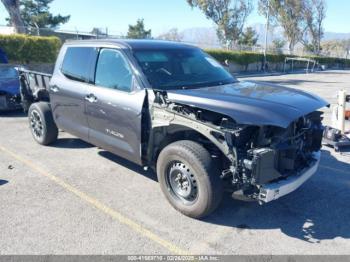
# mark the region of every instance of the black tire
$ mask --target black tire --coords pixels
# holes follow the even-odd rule
[[[159,183],[164,194],[171,205],[177,210],[187,216],[194,218],[202,218],[208,215],[216,209],[222,200],[223,192],[223,187],[219,172],[212,159],[208,151],[201,145],[192,141],[184,140],[170,144],[161,151],[157,161],[157,174]]]
[[[56,141],[58,136],[58,129],[53,119],[53,118],[50,106],[47,102],[38,102],[31,105],[28,112],[28,116],[30,129],[33,137],[35,141],[42,145],[48,145]]]

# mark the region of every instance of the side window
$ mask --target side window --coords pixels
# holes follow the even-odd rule
[[[96,69],[95,80],[95,84],[99,86],[115,89],[123,91],[130,92],[132,88],[132,72],[126,60],[120,52],[116,50],[110,49],[102,49],[99,56]]]
[[[62,66],[61,71],[65,76],[73,80],[85,82],[89,82],[90,78],[90,68],[91,60],[96,53],[96,49],[92,47],[68,47],[66,51]]]

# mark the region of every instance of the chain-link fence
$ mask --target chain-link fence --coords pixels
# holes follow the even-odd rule
[[[86,30],[81,30],[76,28],[74,29],[65,30],[45,28],[29,27],[23,27],[19,29],[26,34],[37,36],[55,36],[59,37],[62,41],[69,40],[80,40],[89,39],[112,38],[125,38],[120,34],[111,34],[111,32],[108,32],[108,29],[96,28],[90,31]],[[17,33],[14,27],[1,25],[0,26],[0,34],[8,34],[8,35]]]

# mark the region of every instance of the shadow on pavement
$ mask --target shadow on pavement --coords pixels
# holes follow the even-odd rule
[[[0,186],[7,184],[9,182],[6,180],[1,180],[0,178]]]
[[[332,156],[327,151],[323,151],[323,158],[328,164],[324,167],[333,168],[334,170],[326,169],[321,166],[318,172],[309,181],[296,191],[276,201],[260,206],[254,202],[242,202],[230,199],[230,196],[225,196],[223,203],[216,212],[205,220],[206,222],[216,224],[237,228],[241,230],[257,229],[261,230],[268,229],[279,229],[285,234],[291,237],[314,243],[324,240],[333,239],[338,237],[345,238],[350,238],[350,163],[340,162]]]
[[[333,71],[334,70],[321,71],[322,74],[326,74],[337,75],[345,75],[349,74],[349,69],[342,69],[344,70],[339,71],[341,70],[337,70]]]
[[[0,112],[0,118],[22,118],[27,117],[27,114],[22,111],[24,110],[17,110],[15,111],[8,111]]]
[[[76,138],[59,138],[56,142],[49,146],[53,147],[65,149],[83,149],[95,147],[95,146],[88,143],[80,139]]]
[[[140,174],[156,182],[158,181],[156,173],[151,169],[150,169],[146,171],[140,166],[134,163],[122,158],[107,151],[101,151],[97,153],[99,154],[99,155],[115,163],[116,164],[120,165]]]
[[[310,242],[311,243],[316,243],[322,240],[333,239],[337,237],[346,238],[350,238],[350,163],[346,162],[342,162],[333,157],[329,151],[323,150],[321,164],[317,173],[298,190],[276,201],[261,206],[255,202],[245,202],[234,200],[228,195],[225,195],[223,202],[216,212],[204,220],[204,222],[232,227],[241,230],[247,230],[254,229],[265,230],[278,229],[288,236]],[[154,171],[150,170],[146,171],[141,167],[131,162],[104,150],[97,153],[102,157],[127,168],[157,182],[157,177]],[[84,148],[92,146],[79,139],[60,139],[54,146],[65,148]]]

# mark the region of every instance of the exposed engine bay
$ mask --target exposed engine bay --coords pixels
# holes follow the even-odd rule
[[[213,156],[221,159],[221,178],[226,182],[228,189],[233,192],[240,191],[243,195],[254,199],[258,198],[260,186],[272,182],[282,180],[290,176],[296,175],[303,170],[311,166],[315,161],[313,154],[320,151],[323,133],[322,118],[322,112],[315,111],[299,118],[291,123],[287,128],[266,125],[266,126],[239,124],[229,117],[218,113],[169,101],[166,96],[158,96],[158,102],[154,108],[154,118],[160,117],[168,121],[170,125],[183,125],[196,130],[204,136],[201,143],[205,144]]]

